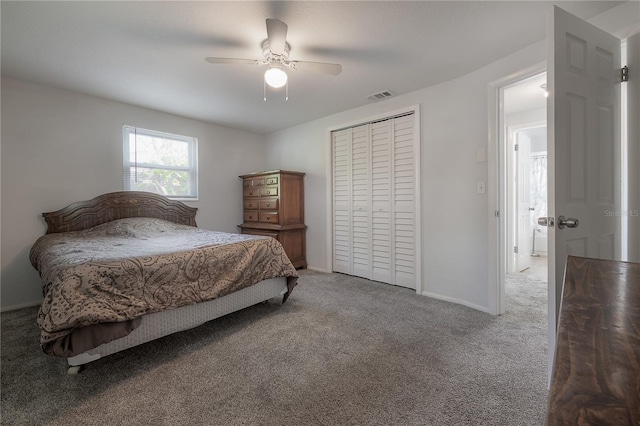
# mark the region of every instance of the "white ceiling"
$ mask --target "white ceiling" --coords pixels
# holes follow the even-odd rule
[[[542,73],[508,87],[504,91],[504,112],[506,115],[515,114],[538,109],[545,108],[547,99],[544,95],[545,91],[540,87],[547,82],[546,73]]]
[[[2,1],[0,5],[2,46],[2,74],[8,76],[80,92],[259,133],[268,133],[368,103],[367,96],[387,89],[398,95],[459,77],[544,38],[549,4],[557,4],[585,20],[623,2],[608,1],[578,1],[556,2],[531,1],[413,2],[332,2],[310,1],[274,2],[45,2],[19,2]],[[211,65],[203,60],[208,56],[261,59],[261,43],[266,37],[265,18],[278,18],[289,25],[287,40],[291,46],[289,59],[341,63],[344,71],[338,77],[295,71],[289,72],[289,101],[285,103],[283,92],[270,92],[268,103],[262,100],[264,68],[246,65]]]

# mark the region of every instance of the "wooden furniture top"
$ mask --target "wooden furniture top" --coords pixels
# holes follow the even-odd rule
[[[285,174],[289,174],[305,176],[305,173],[301,172],[285,170],[272,170],[270,171],[256,172],[239,176],[241,178],[248,178],[265,175],[282,173]]]
[[[76,202],[62,209],[52,212],[46,212],[42,214],[48,226],[46,234],[83,230],[108,222],[119,219],[135,217],[149,217],[162,219],[185,225],[196,226],[195,217],[198,208],[190,207],[179,201],[171,200],[161,195],[147,192],[135,191],[121,191],[100,195],[90,200]]]
[[[547,417],[547,425],[640,425],[640,264],[568,256],[566,268],[555,356]]]

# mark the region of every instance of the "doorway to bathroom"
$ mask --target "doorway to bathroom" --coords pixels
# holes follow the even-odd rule
[[[547,228],[537,224],[538,217],[547,217],[547,138],[546,115],[546,73],[542,73],[517,82],[504,88],[503,96],[504,150],[505,191],[507,232],[505,291],[517,295],[509,300],[516,300],[526,303],[535,299],[546,302],[548,273],[547,265]]]

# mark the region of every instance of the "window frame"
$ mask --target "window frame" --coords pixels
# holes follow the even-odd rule
[[[131,186],[131,168],[137,167],[149,169],[170,170],[183,170],[188,172],[189,178],[189,188],[191,188],[191,194],[181,195],[171,195],[159,194],[172,200],[187,201],[197,201],[199,196],[198,179],[198,139],[195,137],[180,135],[137,127],[125,124],[123,127],[123,187],[125,191],[136,191]],[[189,166],[187,167],[161,165],[153,163],[136,163],[135,159],[130,159],[130,135],[135,134],[184,142],[188,143],[188,148]]]

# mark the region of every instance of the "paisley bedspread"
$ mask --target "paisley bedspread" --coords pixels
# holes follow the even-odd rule
[[[73,330],[99,323],[115,323],[129,321],[150,313],[215,299],[270,278],[287,277],[289,295],[296,283],[298,275],[279,242],[273,238],[215,232],[151,218],[129,218],[106,223],[87,230],[44,235],[36,241],[30,252],[31,263],[38,270],[43,281],[43,301],[37,321],[41,331],[41,344],[45,352],[50,353],[54,342],[70,334]]]

